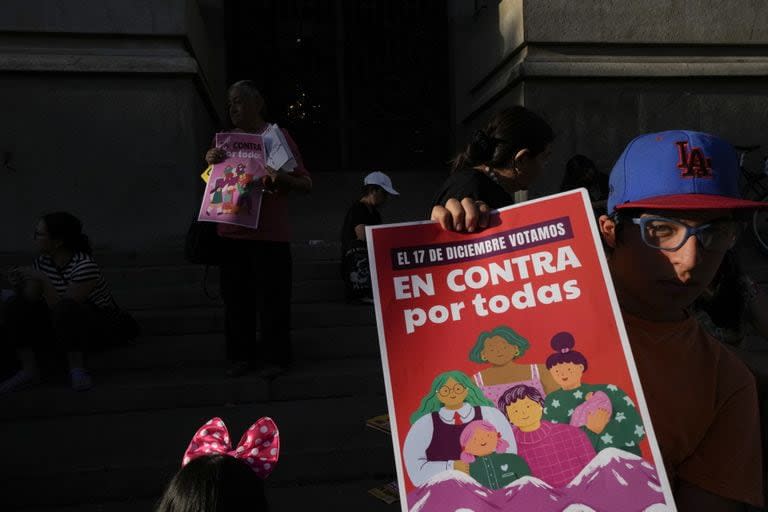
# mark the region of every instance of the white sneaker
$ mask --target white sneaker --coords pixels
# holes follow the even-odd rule
[[[73,368],[70,372],[71,379],[72,389],[76,391],[85,391],[91,389],[92,385],[93,385],[91,375],[83,368]]]
[[[0,384],[0,394],[18,391],[31,387],[40,383],[40,379],[37,373],[28,372],[24,370],[19,370],[17,373]]]

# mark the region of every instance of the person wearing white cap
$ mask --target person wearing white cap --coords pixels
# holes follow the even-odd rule
[[[372,297],[367,248],[365,240],[365,226],[376,225],[383,223],[378,209],[387,201],[390,195],[399,195],[393,186],[390,178],[384,172],[373,172],[364,177],[361,197],[347,210],[343,224],[341,236],[342,254],[342,275],[345,282],[347,300],[353,302],[372,303]]]
[[[365,186],[374,185],[378,186],[390,195],[399,195],[399,193],[394,189],[390,178],[385,173],[376,171],[369,174],[364,178],[364,189],[365,191]],[[378,203],[381,204],[387,199],[385,198]],[[378,189],[370,189],[374,191]],[[367,201],[371,203],[371,200]]]

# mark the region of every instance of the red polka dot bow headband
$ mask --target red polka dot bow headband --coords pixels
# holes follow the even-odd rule
[[[247,463],[256,474],[263,479],[273,471],[279,456],[280,446],[279,431],[273,420],[268,417],[262,417],[245,432],[234,451],[231,446],[229,433],[223,421],[219,417],[214,417],[198,429],[186,450],[183,458],[182,468],[192,460],[205,455],[219,454],[234,457]]]

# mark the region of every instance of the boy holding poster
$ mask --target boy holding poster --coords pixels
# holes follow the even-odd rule
[[[608,251],[608,262],[635,360],[678,510],[730,511],[747,509],[745,503],[759,507],[763,504],[758,409],[754,379],[744,365],[732,353],[705,333],[687,310],[713,278],[727,250],[735,244],[743,213],[766,205],[741,199],[738,190],[738,159],[732,147],[717,137],[697,132],[671,131],[640,136],[628,145],[611,172],[608,214],[600,217],[599,227]],[[447,230],[460,223],[484,229],[491,221],[486,204],[456,199],[446,208],[434,207],[432,217]]]
[[[406,509],[423,512],[466,509],[478,512],[496,510],[529,510],[559,512],[565,509],[641,511],[673,502],[664,473],[655,471],[662,462],[611,289],[594,220],[588,214],[588,197],[580,191],[504,208],[488,229],[469,235],[448,232],[431,222],[368,228],[369,253],[373,256],[377,317],[400,487]],[[507,390],[478,385],[471,376],[489,363],[499,363],[514,358],[525,371],[506,379]],[[578,340],[582,358],[565,357],[571,349],[560,341],[564,333]],[[553,385],[543,386],[530,372],[539,372],[539,364]],[[600,396],[609,393],[622,403],[621,407]],[[581,373],[588,377],[589,385],[581,383]],[[553,346],[560,357],[551,358]],[[482,423],[484,429],[468,429]]]

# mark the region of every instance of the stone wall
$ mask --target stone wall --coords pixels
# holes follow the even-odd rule
[[[80,215],[98,246],[116,250],[145,250],[179,246],[199,200],[202,156],[222,118],[226,84],[225,15],[222,0],[6,0],[0,4],[0,159],[2,233],[0,252],[26,250],[35,217],[46,210],[66,208]],[[768,3],[756,0],[734,0],[728,3],[700,0],[673,0],[577,2],[566,0],[449,0],[452,24],[451,75],[444,81],[451,90],[453,149],[460,149],[472,131],[503,105],[524,104],[548,118],[558,133],[549,173],[531,188],[532,196],[557,190],[567,158],[578,152],[591,156],[606,173],[627,141],[643,131],[685,127],[720,133],[736,143],[764,143],[768,109]],[[293,209],[297,239],[335,240],[345,208],[357,195],[366,168],[357,173],[316,172],[314,194],[296,198]],[[432,194],[445,175],[444,162],[436,162],[432,173],[386,168],[403,194],[385,210],[385,218],[394,222],[425,218]]]
[[[8,165],[0,168],[0,181],[5,200],[0,203],[0,217],[4,219],[0,251],[24,251],[29,245],[35,218],[47,210],[66,209],[80,216],[97,247],[113,249],[145,249],[178,245],[198,204],[200,170],[205,166],[201,157],[222,117],[225,78],[224,44],[216,18],[221,2],[186,0],[142,1],[124,0],[65,2],[50,0],[6,0],[0,8],[0,112],[4,112],[0,130],[0,154],[8,154]]]
[[[548,174],[531,187],[531,196],[557,191],[567,158],[578,152],[591,156],[606,173],[629,139],[642,132],[678,128],[696,129],[721,134],[736,144],[764,143],[768,154],[768,95],[764,94],[768,80],[768,3],[752,0],[735,0],[727,3],[704,0],[676,0],[576,2],[565,0],[514,0],[466,2],[452,2],[456,144],[460,144],[495,111],[507,105],[523,104],[547,117],[558,135]]]

